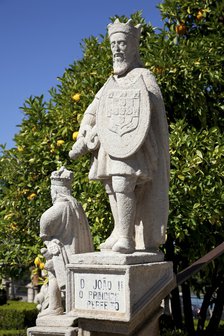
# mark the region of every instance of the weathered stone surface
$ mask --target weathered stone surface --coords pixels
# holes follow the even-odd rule
[[[45,267],[48,271],[49,282],[47,294],[49,298],[49,305],[39,313],[39,317],[49,315],[51,316],[63,314],[64,310],[61,294],[64,294],[66,289],[66,266],[69,262],[72,254],[77,253],[93,251],[93,246],[87,219],[80,203],[71,196],[71,186],[73,175],[74,174],[63,167],[51,174],[51,193],[53,206],[46,210],[42,216],[40,222],[40,235],[46,246],[46,248],[41,250],[47,260]]]
[[[87,151],[93,152],[92,165],[89,174],[89,179],[100,180],[104,183],[109,199],[114,220],[114,229],[111,235],[101,246],[101,251],[108,250],[125,254],[133,253],[137,249],[152,251],[158,249],[159,245],[164,243],[168,212],[169,162],[168,129],[162,95],[154,77],[149,70],[144,69],[140,60],[138,47],[140,32],[140,25],[134,26],[130,20],[124,24],[117,21],[108,27],[113,60],[114,73],[96,95],[95,99],[86,110],[80,127],[78,139],[69,154],[71,158],[75,159]]]
[[[87,264],[83,265],[77,264],[68,265],[67,304],[67,311],[70,314],[74,313],[78,317],[91,319],[117,321],[127,322],[136,327],[138,323],[142,323],[148,314],[148,317],[154,310],[159,308],[162,299],[169,293],[169,289],[175,280],[173,276],[172,263],[164,262],[154,263],[130,265],[99,265]]]
[[[72,204],[77,218],[86,218],[81,208],[77,211],[77,202],[68,194],[60,196],[58,202],[54,188],[62,188],[62,183],[68,190],[68,181],[62,171],[56,172],[52,179],[54,183],[52,190],[53,208],[43,215],[41,223],[41,235],[46,245],[49,258],[50,283],[54,288],[54,295],[50,295],[55,309],[49,312],[56,312],[58,294],[66,288],[66,318],[62,321],[56,317],[38,318],[39,326],[30,330],[30,335],[75,335],[76,330],[73,324],[78,317],[79,336],[110,336],[114,335],[159,336],[158,321],[161,311],[160,306],[162,299],[166,297],[175,282],[171,263],[163,261],[163,254],[158,251],[160,244],[164,243],[168,212],[169,162],[168,131],[162,95],[152,73],[144,68],[140,60],[138,47],[140,34],[140,25],[134,26],[131,20],[124,24],[118,20],[108,26],[108,30],[113,58],[114,73],[103,86],[85,112],[80,128],[78,138],[69,155],[73,160],[90,150],[94,154],[88,178],[102,181],[108,194],[115,225],[111,235],[101,246],[101,253],[85,253],[92,250],[90,244],[83,242],[82,230],[74,231],[73,218],[66,211],[66,225],[62,225],[62,216],[58,222],[55,219],[64,207]],[[78,247],[79,239],[84,249]],[[65,286],[66,269],[67,267],[67,281]],[[72,173],[65,170],[65,175]],[[53,323],[60,324],[57,328]]]
[[[112,77],[105,86],[97,113],[96,119],[99,139],[101,144],[109,155],[118,158],[125,158],[130,156],[136,152],[142,145],[148,132],[150,121],[150,102],[148,98],[148,92],[142,76],[138,76],[135,83],[130,82],[130,87],[124,87],[118,84],[116,80]]]
[[[128,265],[141,264],[153,262],[160,262],[164,260],[164,254],[160,251],[150,252],[140,251],[136,251],[131,254],[122,254],[111,251],[106,251],[104,252],[96,252],[81,254],[72,255],[70,260],[72,265],[73,264],[107,265]]]
[[[162,311],[160,307],[162,299],[169,293],[175,281],[172,268],[172,263],[163,262],[157,263],[150,263],[131,265],[108,265],[78,264],[68,265],[69,270],[68,275],[68,294],[71,300],[67,300],[67,311],[69,315],[76,314],[78,317],[79,335],[88,336],[111,336],[116,335],[155,336],[159,336],[159,318]]]
[[[126,335],[139,336],[160,336],[159,327],[159,318],[161,314],[161,309],[156,310],[153,315],[154,316],[149,317],[145,323],[137,328],[133,331],[127,324],[109,321],[101,323],[97,322],[93,320],[80,319],[79,323],[78,336],[122,336]]]
[[[66,327],[77,326],[77,317],[73,316],[68,316],[65,314],[58,316],[49,316],[49,315],[37,318],[36,322],[36,326],[41,327],[56,327],[54,326]]]
[[[40,326],[42,327],[36,327],[28,328],[27,331],[27,336],[68,336],[77,336],[78,334],[78,328],[68,327],[46,327]]]

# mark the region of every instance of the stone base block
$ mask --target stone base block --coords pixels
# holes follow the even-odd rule
[[[27,336],[68,336],[77,336],[78,334],[78,328],[70,327],[45,327],[41,326],[43,327],[36,327],[28,328],[27,331]]]
[[[153,261],[140,263],[140,255],[125,256],[126,260],[129,264],[124,264],[123,257],[117,254],[112,256],[112,262],[108,256],[107,264],[102,264],[102,260],[101,255],[105,259],[106,255],[98,252],[97,255],[87,256],[77,255],[76,261],[72,264],[67,265],[68,272],[67,279],[67,314],[71,316],[78,316],[78,321],[80,330],[91,332],[90,336],[130,335],[137,336],[143,336],[147,335],[154,336],[159,336],[158,326],[158,322],[161,312],[160,308],[161,302],[168,294],[173,287],[175,280],[173,273],[172,263],[160,261],[158,262]],[[144,260],[161,256],[144,255]],[[152,333],[148,330],[158,330]]]
[[[162,262],[164,259],[164,255],[161,251],[157,250],[149,252],[145,251],[136,251],[130,254],[121,254],[116,252],[110,251],[93,252],[89,253],[77,254],[72,255],[70,260],[71,264],[75,264],[106,265],[127,265],[142,264],[156,262]]]
[[[129,265],[123,265],[71,264],[67,265],[68,271],[67,296],[67,314],[85,318],[92,318],[97,319],[128,322],[138,315],[147,307],[148,312],[153,311],[155,306],[159,307],[162,300],[169,292],[170,287],[172,287],[174,279],[172,268],[172,263],[166,262],[153,263]]]
[[[41,327],[53,327],[57,326],[64,327],[73,327],[77,326],[78,322],[77,321],[77,317],[73,316],[68,316],[65,314],[63,315],[51,316],[49,315],[41,317],[38,317],[36,321],[36,326]]]
[[[30,336],[48,336],[46,335],[53,336],[74,336],[78,335],[78,326],[77,328],[78,323],[77,318],[74,316],[67,316],[65,313],[64,315],[60,315],[54,316],[47,315],[42,317],[37,318],[36,323],[36,327],[29,328],[27,331],[27,335]]]
[[[120,323],[109,321],[104,321],[100,323],[93,320],[81,319],[79,321],[79,327],[78,336],[160,336],[159,327],[159,318],[161,314],[161,308],[155,312],[153,316],[149,317],[145,323],[139,325],[135,330],[131,330],[129,323]]]

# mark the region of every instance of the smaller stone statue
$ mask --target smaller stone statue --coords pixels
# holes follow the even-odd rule
[[[66,264],[70,263],[70,258],[72,254],[89,252],[93,252],[93,245],[87,219],[81,204],[77,202],[77,200],[71,196],[71,186],[73,175],[73,173],[62,166],[59,171],[54,171],[51,175],[51,194],[53,206],[44,212],[40,220],[40,236],[47,247],[41,251],[47,260],[45,267],[48,270],[49,282],[48,294],[49,298],[49,304],[48,308],[43,310],[39,313],[39,317],[47,315],[58,315],[63,314],[64,310],[62,302],[62,298],[65,293],[66,287]]]

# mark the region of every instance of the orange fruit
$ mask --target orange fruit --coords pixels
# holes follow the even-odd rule
[[[74,133],[73,131],[72,138],[75,142],[76,138],[77,140],[78,134],[80,132],[76,131]]]
[[[76,102],[78,102],[79,101],[81,96],[80,93],[76,93],[76,94],[72,96],[72,99]]]
[[[199,22],[203,17],[203,11],[201,10],[199,10],[196,16],[196,18]]]
[[[57,140],[57,146],[59,147],[64,144],[65,141],[63,140]]]
[[[46,265],[42,262],[40,262],[39,267],[42,271],[43,270],[45,266]]]
[[[34,261],[35,266],[38,267],[40,265],[41,261],[39,257],[36,257]]]
[[[186,33],[187,29],[186,25],[182,23],[178,25],[175,27],[176,34],[177,33],[179,35],[184,35]]]

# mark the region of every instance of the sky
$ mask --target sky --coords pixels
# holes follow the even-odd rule
[[[91,36],[98,36],[106,33],[107,24],[110,23],[110,17],[117,15],[124,15],[128,17],[137,11],[141,9],[143,17],[155,27],[162,27],[162,23],[159,10],[155,7],[162,1],[153,0],[56,0],[0,0],[0,144],[5,144],[8,149],[15,146],[13,139],[15,134],[19,132],[19,125],[23,118],[23,113],[20,108],[30,96],[44,95],[45,101],[49,99],[49,89],[58,85],[57,77],[62,76],[66,68],[75,61],[82,58],[81,44],[83,39]]]

